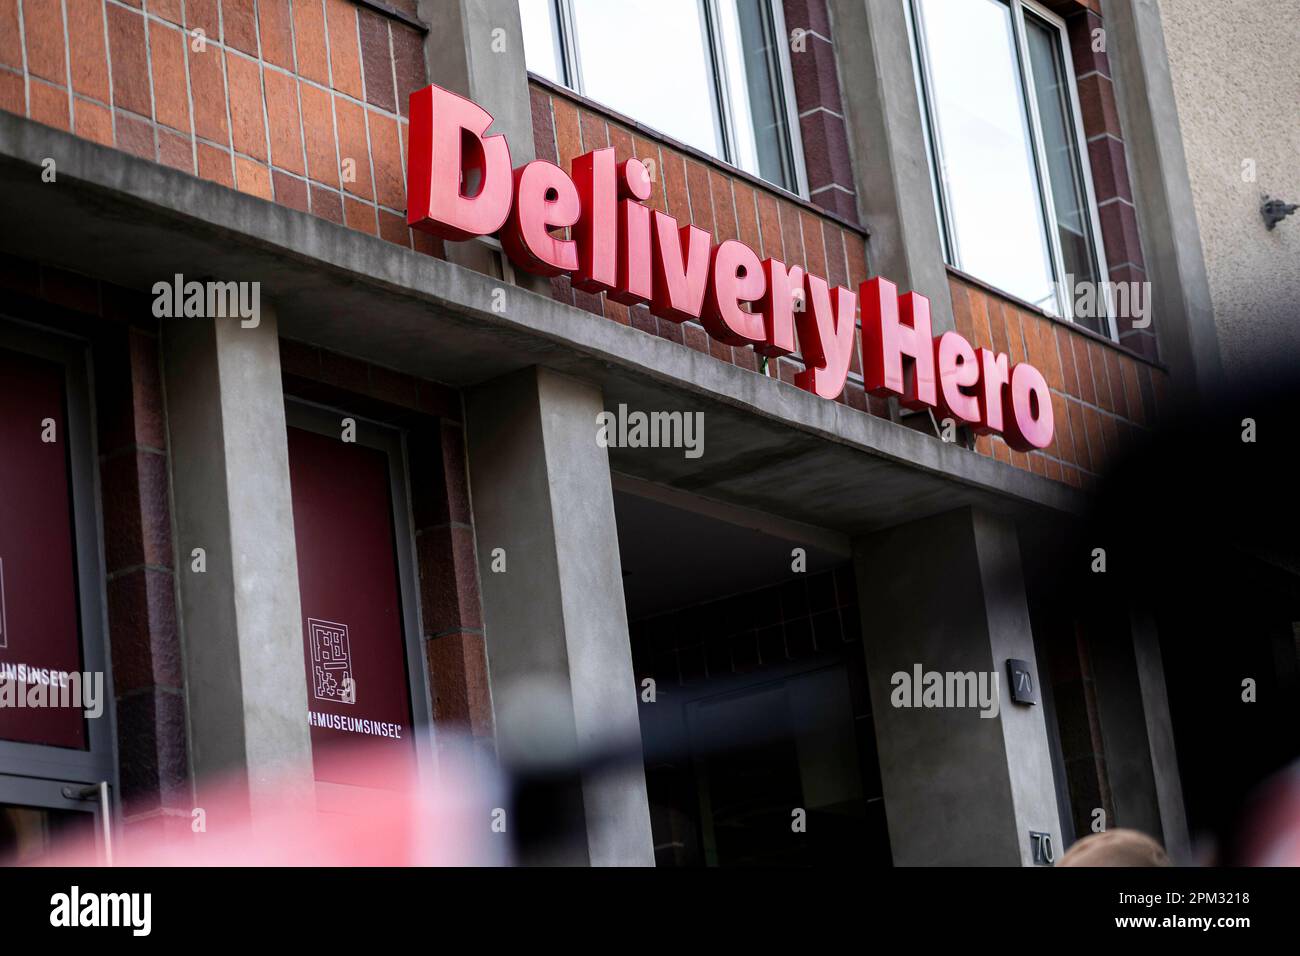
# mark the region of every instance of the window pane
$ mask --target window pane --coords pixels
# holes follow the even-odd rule
[[[573,0],[583,91],[585,95],[664,133],[715,156],[722,156],[712,67],[699,0]]]
[[[1027,16],[1025,22],[1038,111],[1042,127],[1053,206],[1056,218],[1065,273],[1074,282],[1096,283],[1101,279],[1093,242],[1071,99],[1062,54],[1059,31],[1035,18]],[[1097,331],[1102,331],[1103,320],[1098,317],[1077,316],[1075,320]]]
[[[1058,312],[1051,261],[1009,7],[999,0],[919,0],[935,109],[940,168],[953,227],[953,243],[960,268],[985,282],[1054,313]]]
[[[526,68],[555,82],[563,83],[564,79],[560,65],[561,61],[558,52],[558,33],[555,23],[554,0],[518,0],[525,48]]]
[[[734,165],[792,191],[797,190],[789,144],[789,133],[780,65],[780,52],[774,44],[781,41],[775,35],[766,0],[722,0],[718,7],[721,16],[720,31],[726,57],[729,102],[736,132]]]

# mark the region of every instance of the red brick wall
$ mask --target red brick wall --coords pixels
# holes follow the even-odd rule
[[[429,238],[405,228],[405,136],[408,93],[426,84],[422,31],[346,0],[64,0],[0,0],[0,108],[196,175],[432,254],[440,250]],[[413,15],[415,0],[392,0],[392,5]],[[355,178],[343,174],[346,161],[354,160]]]
[[[999,436],[980,436],[976,441],[977,452],[1074,486],[1088,486],[1139,429],[1152,427],[1166,406],[1167,374],[1160,367],[1100,337],[1087,333],[953,273],[949,281],[957,328],[973,345],[1007,353],[1012,363],[1027,361],[1041,370],[1051,390],[1056,427],[1054,444],[1039,452],[1023,453],[1011,450]]]
[[[1065,18],[1078,88],[1081,113],[1110,279],[1116,282],[1146,282],[1147,276],[1128,168],[1125,144],[1109,64],[1107,39],[1099,0],[1054,0],[1049,5]],[[1134,328],[1131,317],[1117,317],[1120,341],[1133,352],[1151,359],[1159,357],[1154,327]]]
[[[168,473],[168,443],[164,417],[157,330],[146,296],[37,263],[0,255],[0,287],[5,290],[5,313],[84,336],[91,344],[108,604],[108,641],[112,664],[123,815],[127,831],[189,835],[192,794],[187,746],[185,688],[177,624]]]
[[[714,243],[738,238],[760,254],[803,266],[837,284],[855,290],[867,277],[866,238],[858,228],[780,190],[772,189],[691,149],[652,135],[648,130],[536,77],[530,82],[536,154],[569,170],[575,156],[612,145],[620,162],[631,157],[647,161],[653,171],[653,191],[647,205],[712,233]],[[675,342],[757,373],[760,359],[751,348],[733,348],[710,338],[698,322],[677,323],[656,318],[643,306],[630,307],[572,288],[566,277],[552,279],[553,297],[618,322]],[[888,403],[864,395],[858,356],[861,348],[855,345],[849,383],[839,401],[888,418]],[[768,363],[765,373],[791,384],[803,365],[797,354]]]
[[[783,9],[788,35],[785,39],[790,48],[790,62],[810,197],[815,204],[852,222],[858,222],[855,179],[840,89],[831,21],[825,0],[784,0]]]

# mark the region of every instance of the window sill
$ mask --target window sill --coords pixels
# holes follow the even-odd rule
[[[584,108],[602,115],[607,119],[626,127],[647,138],[705,164],[730,177],[741,180],[754,187],[767,191],[820,217],[831,221],[866,238],[871,233],[864,225],[823,208],[809,199],[732,165],[702,150],[684,143],[552,80],[530,71],[526,75],[529,81]]]
[[[1166,364],[1156,359],[1151,359],[1113,339],[1080,325],[1049,313],[1041,308],[1000,289],[978,278],[950,265],[944,265],[948,274],[1035,315],[1040,316],[1064,327],[1074,333],[1089,339],[1154,368],[1167,372],[1169,368]]]

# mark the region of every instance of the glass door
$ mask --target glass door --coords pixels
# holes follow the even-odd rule
[[[90,833],[101,856],[106,853],[111,813],[100,815],[116,786],[112,686],[104,634],[105,607],[87,347],[84,341],[14,322],[0,321],[0,863],[35,862],[71,836]]]
[[[109,853],[108,834],[101,815],[101,793],[107,789],[94,785],[0,774],[0,861],[5,865],[39,865],[62,849],[95,847],[101,861],[106,861]]]

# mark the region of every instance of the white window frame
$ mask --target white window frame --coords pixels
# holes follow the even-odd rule
[[[729,95],[728,65],[721,37],[719,0],[697,0],[710,70],[710,92],[715,108],[715,125],[723,155],[714,157],[778,189],[784,189],[804,199],[810,198],[801,134],[800,119],[794,99],[794,88],[787,29],[781,2],[763,0],[769,19],[778,56],[781,108],[785,115],[788,133],[789,159],[794,182],[788,187],[769,181],[756,171],[751,172],[739,166],[736,153],[737,136],[735,111]],[[577,33],[573,0],[550,0],[550,20],[561,84],[582,95],[586,95],[582,73],[581,58],[576,39]]]
[[[1065,271],[1034,81],[1029,55],[1025,19],[1026,11],[1055,30],[1067,78],[1078,163],[1081,171],[1092,244],[1101,282],[1110,280],[1079,100],[1076,77],[1064,19],[1033,0],[995,0],[1010,7],[1021,88],[1028,111],[1029,132],[1048,243],[1059,315],[1066,321],[1075,322],[1071,297],[1062,295],[1062,283]],[[962,270],[960,252],[954,240],[955,226],[949,201],[942,138],[937,122],[923,17],[916,7],[916,0],[908,0],[907,9],[914,67],[923,114],[923,130],[927,144],[936,208],[946,260],[955,269]],[[1119,339],[1114,315],[1107,308],[1104,323],[1105,333],[1113,342]],[[1106,296],[1098,296],[1099,307],[1106,309]]]

